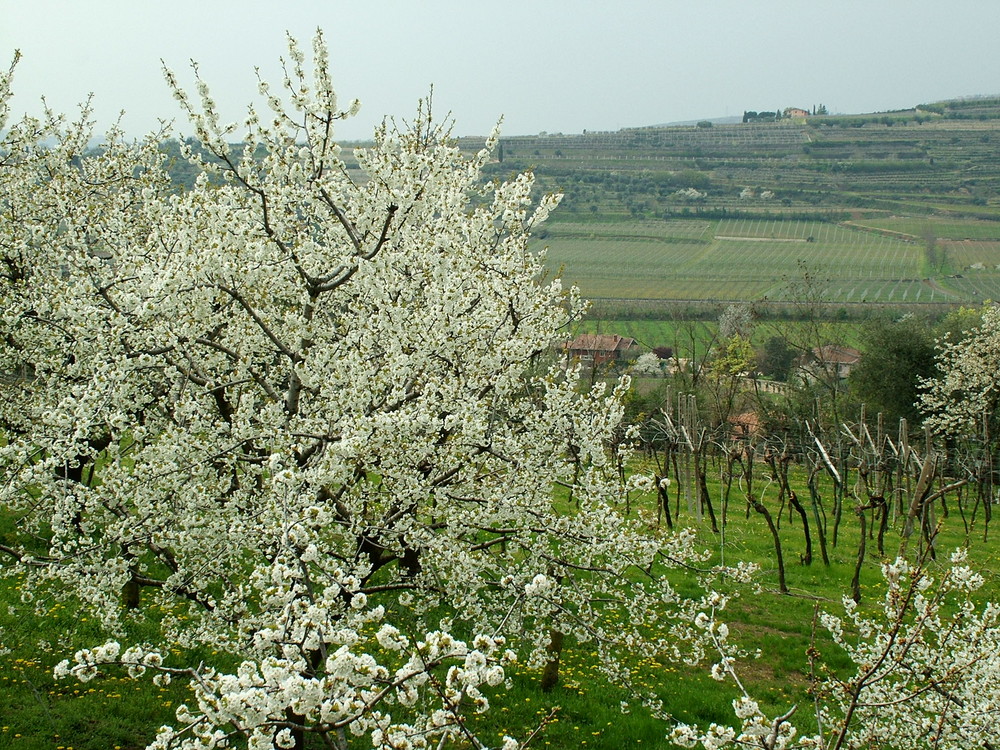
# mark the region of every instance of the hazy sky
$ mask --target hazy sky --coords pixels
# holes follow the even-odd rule
[[[41,95],[58,111],[70,111],[92,91],[102,128],[124,109],[126,130],[136,135],[154,128],[158,118],[175,119],[180,114],[163,81],[160,59],[190,82],[189,59],[198,60],[226,119],[238,120],[256,93],[255,65],[277,85],[277,58],[284,53],[286,30],[308,46],[314,30],[321,26],[329,42],[335,84],[343,102],[360,98],[362,114],[340,128],[341,138],[366,138],[383,115],[410,116],[418,99],[434,86],[435,110],[453,112],[457,134],[485,134],[502,114],[505,135],[602,130],[739,114],[745,111],[825,104],[831,112],[864,112],[900,108],[944,98],[1000,92],[1000,3],[996,0],[582,0],[499,0],[171,0],[0,0],[0,62],[5,68],[17,47],[24,56],[14,75],[15,112],[38,112]]]

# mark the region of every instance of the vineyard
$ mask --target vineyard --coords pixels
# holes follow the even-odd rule
[[[1000,161],[995,145],[1000,137],[1000,104],[992,98],[927,104],[901,112],[812,117],[768,123],[703,123],[699,126],[659,126],[607,132],[504,137],[491,173],[499,180],[518,170],[533,170],[541,189],[562,192],[563,201],[536,247],[549,247],[548,266],[596,300],[643,301],[703,302],[706,306],[737,300],[787,301],[788,283],[808,269],[814,278],[824,279],[823,300],[859,312],[870,306],[947,306],[975,304],[1000,297]],[[461,147],[473,150],[482,146],[482,139],[462,139]]]
[[[917,238],[908,238],[902,229],[879,231],[880,226],[865,227],[794,219],[753,218],[708,220],[678,219],[656,221],[553,223],[539,244],[548,248],[547,265],[592,298],[725,301],[748,300],[788,301],[792,292],[789,286],[804,266],[824,282],[823,297],[828,302],[846,304],[888,304],[967,303],[1000,296],[1000,242],[989,240],[938,241],[951,267],[945,270],[928,268],[926,246]]]

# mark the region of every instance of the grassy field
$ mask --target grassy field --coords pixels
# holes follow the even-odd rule
[[[87,683],[72,680],[56,681],[51,674],[55,664],[82,647],[102,644],[105,640],[93,620],[67,605],[50,601],[33,591],[31,603],[21,600],[25,593],[18,578],[0,578],[0,678],[0,748],[47,750],[59,749],[132,750],[145,747],[154,738],[157,727],[173,721],[177,705],[190,699],[189,689],[179,683],[160,688],[147,681],[134,681],[122,675],[112,675]],[[144,633],[132,633],[139,640],[143,640]]]
[[[24,602],[17,578],[0,579],[0,606],[4,612],[0,661],[0,687],[4,700],[0,715],[0,748],[22,750],[133,750],[146,746],[162,723],[172,723],[177,704],[191,700],[187,688],[179,682],[165,688],[112,675],[83,684],[52,679],[52,666],[74,650],[103,640],[93,623],[70,608],[46,602],[40,591],[30,604]],[[802,530],[787,514],[779,518],[790,594],[778,594],[774,550],[762,518],[755,514],[745,515],[743,497],[734,489],[724,536],[711,533],[706,520],[691,512],[684,491],[675,498],[680,525],[694,527],[701,545],[711,554],[710,563],[750,560],[760,565],[759,589],[745,587],[725,615],[741,644],[750,651],[761,650],[762,659],[748,658],[738,666],[767,712],[782,712],[795,703],[801,708],[796,718],[804,729],[812,727],[806,651],[813,642],[812,621],[816,605],[837,614],[851,576],[858,543],[858,527],[852,513],[846,513],[838,545],[830,550],[831,566],[798,564],[803,548]],[[513,673],[513,687],[492,697],[493,709],[477,727],[487,741],[495,741],[505,733],[526,738],[546,716],[553,716],[531,747],[617,749],[624,747],[663,747],[670,723],[650,718],[631,696],[607,683],[597,672],[592,647],[568,642],[563,657],[560,683],[551,694],[539,690],[538,674],[520,668]],[[707,665],[689,666],[637,658],[630,666],[635,684],[658,695],[674,718],[691,722],[732,722],[730,703],[736,692],[731,684],[712,681],[706,673]],[[971,541],[973,562],[988,576],[986,595],[995,598],[1000,592],[994,540],[983,544],[981,525],[969,535],[953,505],[938,542],[941,551]],[[862,578],[863,607],[875,607],[880,590],[877,558],[871,545]],[[834,669],[844,668],[845,662],[822,633],[814,643]],[[652,498],[646,498],[632,509],[656,528]],[[673,574],[678,591],[694,594],[693,573]],[[717,466],[711,472],[710,489],[717,513],[722,513]],[[762,482],[763,500],[774,508],[775,490]],[[890,532],[886,554],[893,555],[900,539]],[[141,641],[145,634],[140,626],[130,636]],[[629,713],[621,713],[620,702],[630,702]],[[830,487],[821,483],[821,491],[829,497]]]

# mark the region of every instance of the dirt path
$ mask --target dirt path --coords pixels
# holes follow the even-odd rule
[[[924,284],[936,292],[951,298],[961,299],[961,296],[943,287],[933,278],[928,278],[923,280]]]
[[[716,235],[712,239],[719,240],[732,240],[739,241],[762,242],[807,242],[808,240],[804,238],[778,238],[756,237],[726,236]]]

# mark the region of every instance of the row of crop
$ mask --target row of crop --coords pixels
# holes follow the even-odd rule
[[[762,217],[748,217],[714,220],[686,219],[672,219],[664,221],[604,222],[562,222],[552,225],[551,237],[598,240],[613,240],[639,238],[654,241],[660,239],[671,243],[688,239],[701,242],[710,237],[745,238],[749,241],[774,240],[777,246],[788,240],[824,246],[853,249],[865,253],[895,248],[907,253],[914,251],[898,238],[874,232],[863,231],[864,227],[837,225],[830,222],[783,219],[770,214]],[[883,226],[890,231],[894,223],[885,221],[880,223],[866,222],[865,226],[877,229]],[[894,231],[902,232],[902,226]]]
[[[922,257],[920,250],[904,244],[888,242],[861,247],[854,245],[816,242],[799,244],[737,241],[720,243],[713,251],[701,257],[708,271],[718,276],[751,274],[759,270],[764,275],[773,277],[796,274],[800,263],[825,277],[837,279],[866,279],[877,278],[894,279],[920,276]],[[695,272],[693,268],[684,268],[685,273]]]
[[[741,219],[720,221],[715,224],[712,243],[706,248],[708,222],[689,222],[682,224],[650,222],[619,225],[562,225],[545,240],[552,254],[564,256],[569,252],[579,260],[596,257],[603,263],[613,256],[617,264],[622,256],[658,259],[662,262],[690,262],[692,258],[707,258],[715,267],[716,274],[729,268],[738,273],[745,271],[747,262],[794,266],[796,259],[823,259],[825,263],[843,266],[849,276],[870,276],[889,268],[913,276],[918,270],[922,250],[912,244],[874,233],[857,231],[827,223],[813,222]],[[728,257],[739,262],[717,264]],[[661,237],[656,235],[657,227],[663,227]]]
[[[729,236],[763,238],[783,238],[807,240],[811,237],[815,237],[821,230],[825,230],[832,225],[826,222],[796,220],[780,221],[770,217],[759,219],[726,219],[719,222],[715,233],[720,236]]]
[[[795,302],[797,298],[788,294],[786,285],[758,279],[659,279],[645,278],[641,279],[596,280],[581,289],[585,296],[598,301],[617,300],[622,303],[628,300],[660,300],[678,302],[686,301],[703,305],[724,305],[737,301],[759,302],[764,301],[773,304]],[[875,280],[867,283],[845,283],[825,288],[823,300],[827,304],[866,305],[910,305],[972,303],[989,298],[989,294],[973,288],[956,290],[954,294],[937,289],[917,280],[890,280]]]
[[[796,268],[790,264],[767,263],[740,273],[725,274],[714,270],[712,261],[703,260],[694,264],[646,263],[623,258],[620,253],[609,251],[615,266],[614,273],[602,273],[599,267],[583,265],[566,269],[564,274],[567,281],[578,284],[586,296],[642,298],[698,299],[702,300],[759,299],[765,296],[771,299],[791,299],[790,283],[795,281]],[[872,274],[869,278],[840,278],[835,282],[826,282],[821,290],[824,298],[831,301],[866,302],[920,302],[947,301],[952,298],[942,294],[918,279],[900,279]]]
[[[859,303],[886,303],[905,304],[947,302],[953,302],[955,297],[923,281],[915,279],[877,279],[866,283],[843,283],[831,287],[826,298],[832,302]]]
[[[618,222],[594,221],[575,221],[563,220],[547,224],[543,229],[544,238],[578,238],[601,239],[638,238],[650,239],[671,238],[688,238],[697,241],[711,236],[716,222],[707,220],[677,219],[666,221],[641,220]]]
[[[1000,274],[995,271],[987,271],[985,272],[967,272],[941,280],[941,284],[946,287],[964,300],[972,302],[984,302],[988,300],[1000,300]]]
[[[969,240],[967,241],[941,241],[936,243],[945,254],[950,267],[958,272],[967,269],[978,270],[995,270],[1000,264],[1000,241],[987,241]]]
[[[563,223],[548,239],[550,268],[563,268],[567,280],[580,284],[585,294],[596,296],[689,299],[753,299],[765,295],[773,299],[786,298],[790,282],[801,276],[803,262],[816,281],[829,287],[821,291],[827,299],[855,303],[930,303],[978,299],[987,293],[996,298],[997,285],[991,281],[961,284],[951,293],[925,279],[926,244],[827,222],[744,218],[713,221],[689,220],[682,222],[639,221],[616,223]],[[963,254],[948,252],[949,267],[980,263],[992,271],[1000,255],[995,244],[961,243]]]

